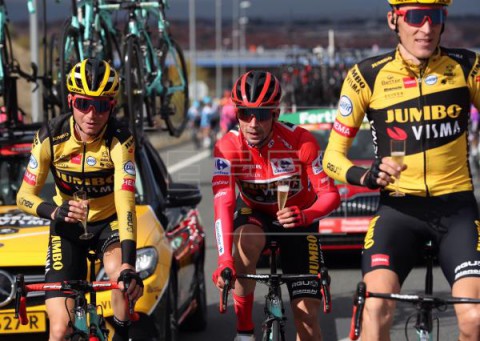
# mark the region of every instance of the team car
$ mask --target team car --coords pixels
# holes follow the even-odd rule
[[[204,272],[205,236],[197,207],[202,198],[199,188],[193,185],[173,182],[162,159],[146,137],[144,142],[136,146],[137,179],[136,184],[136,208],[138,225],[136,270],[144,280],[144,296],[135,304],[135,309],[140,315],[140,320],[131,327],[131,340],[177,340],[179,329],[194,331],[204,330],[207,323],[206,289]],[[50,221],[27,214],[16,208],[16,195],[23,178],[35,132],[40,125],[21,125],[18,129],[4,128],[0,125],[0,340],[25,339],[43,340],[48,338],[48,323],[44,303],[44,293],[30,293],[27,299],[27,311],[30,322],[24,326],[14,319],[15,276],[20,273],[25,275],[26,283],[43,282]],[[108,322],[113,315],[110,303],[110,291],[97,293],[97,302]],[[53,179],[50,174],[41,194],[43,198],[52,200],[54,189]],[[104,269],[97,263],[97,280],[106,280]]]
[[[352,250],[361,249],[371,218],[377,209],[379,201],[379,191],[357,186],[336,182],[341,198],[341,205],[327,217],[322,219],[319,224],[319,231],[321,236],[323,250]],[[283,113],[278,120],[298,125],[312,132],[316,138],[322,150],[326,148],[329,135],[335,121],[336,109],[323,108],[298,111],[294,113]],[[373,143],[368,123],[366,120],[359,130],[349,151],[349,158],[357,165],[369,168],[374,158]]]

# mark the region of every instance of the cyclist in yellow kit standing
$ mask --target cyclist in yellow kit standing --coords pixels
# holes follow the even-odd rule
[[[85,59],[73,67],[67,78],[68,100],[72,113],[63,114],[46,123],[36,134],[29,163],[17,199],[17,206],[26,212],[51,220],[49,242],[46,265],[46,282],[56,282],[68,279],[85,279],[87,274],[86,256],[92,249],[103,262],[107,274],[112,281],[118,281],[122,290],[126,291],[130,300],[137,301],[143,295],[143,282],[135,272],[136,250],[135,173],[134,140],[127,127],[120,125],[112,115],[119,86],[118,73],[106,61],[95,59]],[[50,340],[64,340],[69,333],[69,312],[73,306],[73,299],[67,299],[69,310],[65,309],[65,294],[60,292],[46,292],[46,307],[50,323]],[[128,313],[125,309],[125,298],[120,290],[112,290],[115,331],[114,341],[128,340]],[[43,200],[39,195],[47,177],[50,169],[56,184],[55,205]],[[88,232],[93,233],[93,238],[85,241],[78,238],[84,231],[80,222],[87,215]],[[79,190],[87,191],[88,202],[73,201],[73,193]]]
[[[432,239],[438,247],[438,260],[444,274],[451,286],[453,296],[480,298],[480,222],[468,160],[468,131],[470,103],[480,106],[480,55],[464,49],[452,49],[439,46],[447,15],[447,8],[453,0],[387,0],[392,7],[387,16],[389,28],[397,34],[399,42],[396,50],[361,62],[352,67],[343,84],[335,123],[323,161],[324,168],[331,177],[351,184],[381,189],[379,210],[372,219],[365,241],[362,256],[363,279],[370,292],[398,292],[426,242]],[[363,340],[388,340],[395,306],[393,300],[369,299],[366,303],[361,336]],[[376,159],[369,170],[353,165],[346,155],[366,114],[371,126]],[[480,305],[456,305],[455,310],[458,320],[460,340],[480,340]],[[405,141],[404,165],[392,161],[390,146],[392,141]],[[404,197],[391,197],[397,183]]]

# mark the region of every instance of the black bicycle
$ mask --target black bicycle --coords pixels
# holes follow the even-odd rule
[[[277,242],[273,240],[269,243],[270,255],[270,273],[266,274],[237,274],[236,278],[242,278],[256,281],[265,284],[268,288],[268,292],[265,298],[264,310],[265,316],[263,323],[262,322],[263,332],[262,341],[275,341],[280,340],[285,341],[285,331],[286,319],[284,305],[281,293],[281,285],[290,282],[302,280],[318,280],[323,300],[323,311],[328,314],[331,310],[331,300],[329,287],[330,281],[327,268],[323,261],[323,257],[320,257],[321,261],[320,270],[318,274],[277,274],[276,258],[278,247]],[[228,294],[231,287],[232,275],[231,269],[227,268],[221,274],[225,282],[221,295],[219,308],[221,313],[225,313],[227,308]],[[319,250],[321,250],[319,241]]]
[[[433,310],[445,311],[449,305],[460,304],[476,304],[480,303],[480,299],[460,297],[450,297],[444,298],[433,296],[433,267],[435,256],[435,248],[432,242],[428,242],[425,249],[426,269],[425,288],[424,295],[395,293],[386,293],[368,292],[365,282],[358,282],[353,301],[353,311],[349,336],[351,340],[356,340],[360,337],[364,305],[367,298],[378,298],[410,303],[415,306],[416,313],[408,317],[405,323],[405,339],[409,341],[408,330],[409,323],[414,317],[416,320],[414,327],[419,341],[433,341],[434,320],[436,323],[436,340],[439,341],[439,331],[440,325],[438,316],[433,316]]]

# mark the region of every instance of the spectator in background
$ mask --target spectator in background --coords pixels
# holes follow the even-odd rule
[[[201,119],[200,126],[201,134],[203,141],[203,147],[206,148],[211,145],[211,133],[212,129],[211,125],[211,121],[214,117],[216,113],[213,105],[212,98],[208,96],[205,96],[202,101],[203,102],[203,106],[201,110]]]
[[[222,136],[226,134],[229,130],[236,126],[237,122],[234,103],[231,99],[230,91],[226,90],[223,97],[220,102],[221,105],[220,110],[220,130]]]
[[[201,114],[201,109],[199,100],[194,100],[189,108],[187,113],[188,121],[188,125],[191,131],[191,136],[195,146],[198,150],[201,146],[200,142],[201,140],[200,132]]]

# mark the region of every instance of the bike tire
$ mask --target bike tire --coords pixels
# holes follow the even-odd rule
[[[60,50],[60,96],[62,113],[69,110],[67,97],[68,93],[66,82],[66,77],[75,64],[81,61],[81,52],[79,46],[79,42],[81,39],[81,34],[80,30],[72,26],[68,19],[64,25],[61,38],[59,52]]]
[[[165,122],[170,135],[178,137],[183,133],[187,123],[187,114],[189,102],[189,94],[187,72],[185,60],[183,52],[180,46],[175,40],[171,39],[171,46],[164,40],[160,40],[161,61],[162,79],[162,85],[164,90],[161,96],[160,116]]]
[[[137,141],[143,138],[144,129],[143,131],[144,101],[144,95],[145,91],[144,87],[143,66],[143,56],[137,37],[131,36],[127,38],[124,63],[125,63],[123,79],[125,83],[124,89],[126,93],[124,97],[127,101],[126,106],[124,106],[125,116],[127,119],[128,124]]]
[[[285,339],[284,335],[281,328],[280,323],[278,320],[273,320],[270,322],[270,326],[269,328],[265,328],[264,333],[263,331],[262,341],[284,341]]]

